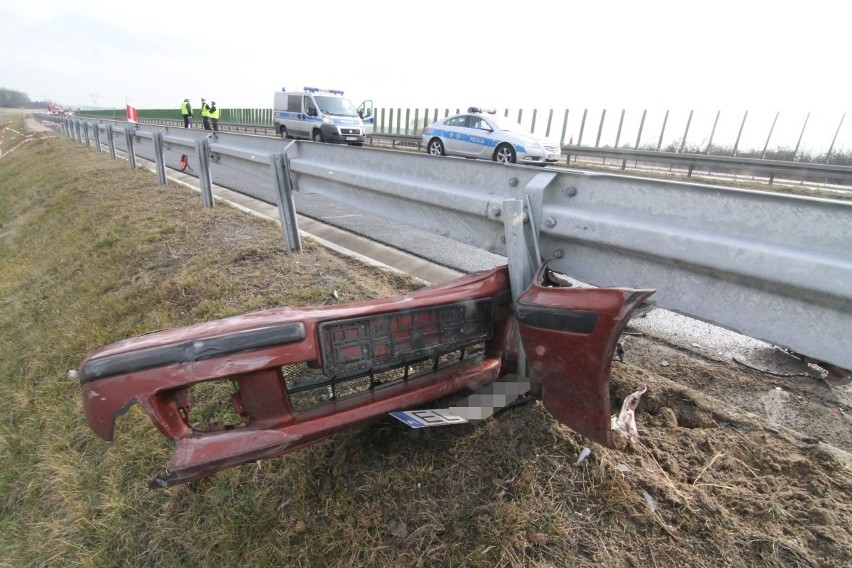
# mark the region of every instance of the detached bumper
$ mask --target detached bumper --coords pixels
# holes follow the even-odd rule
[[[515,315],[506,266],[394,298],[319,308],[279,308],[141,336],[101,348],[83,359],[80,373],[84,410],[91,429],[104,440],[112,440],[116,417],[138,402],[161,432],[176,443],[165,474],[153,480],[152,487],[162,487],[203,478],[228,467],[291,452],[341,431],[379,418],[390,412],[417,407],[467,388],[477,388],[517,370],[519,332],[534,374],[541,380],[544,405],[560,421],[603,444],[610,444],[609,370],[615,343],[634,306],[651,292],[613,289],[573,289],[550,285],[545,266],[530,289],[521,296]],[[199,417],[193,408],[196,390],[225,383],[233,386],[225,398],[230,420]]]

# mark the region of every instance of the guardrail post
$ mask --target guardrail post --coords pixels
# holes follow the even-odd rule
[[[157,172],[157,176],[159,185],[166,185],[166,178],[165,163],[163,149],[163,137],[162,132],[157,131],[152,134]]]
[[[90,139],[89,134],[89,125],[88,121],[84,121],[81,123],[83,130],[83,132],[84,142],[87,147],[91,147]]]
[[[209,157],[209,145],[208,138],[204,138],[196,141],[197,151],[199,162],[199,177],[201,189],[202,207],[214,207],[214,201],[212,191],[212,184]]]
[[[506,245],[507,261],[513,304],[517,304],[518,298],[523,291],[527,289],[532,282],[534,272],[530,262],[529,251],[524,228],[525,222],[524,201],[517,199],[508,199],[503,201],[503,217]],[[526,365],[526,356],[518,334],[516,338],[518,349],[518,375],[522,380],[528,376]]]
[[[116,151],[115,147],[113,126],[114,125],[108,124],[106,129],[107,133],[108,143],[111,159],[116,160]]]
[[[93,127],[93,131],[95,143],[95,148],[98,153],[102,152],[100,141],[100,123],[94,123]]]
[[[289,254],[293,250],[302,251],[295,205],[293,197],[289,160],[287,156],[285,147],[285,152],[270,155],[273,178],[275,184],[279,218],[286,250]],[[291,147],[292,143],[286,147]]]
[[[132,170],[136,170],[136,162],[134,148],[134,144],[133,127],[129,126],[124,128],[125,137],[126,141],[127,155],[129,166]]]

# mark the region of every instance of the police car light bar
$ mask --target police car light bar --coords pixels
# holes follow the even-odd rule
[[[304,87],[304,91],[309,92],[327,92],[333,94],[339,95],[343,95],[345,91],[339,90],[335,90],[323,89],[311,87]]]
[[[468,112],[471,113],[479,113],[496,114],[496,109],[490,108],[492,109],[484,109],[480,107],[474,107],[472,106],[468,108]]]

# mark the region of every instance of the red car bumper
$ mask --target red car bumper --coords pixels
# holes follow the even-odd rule
[[[279,308],[141,336],[104,347],[84,357],[80,372],[84,407],[89,425],[98,436],[111,441],[116,417],[138,402],[161,432],[176,443],[165,475],[158,477],[151,486],[166,486],[203,478],[225,468],[294,451],[338,432],[379,418],[392,411],[416,407],[462,390],[482,386],[518,369],[518,332],[534,375],[541,381],[544,406],[559,420],[599,442],[610,445],[609,370],[616,341],[633,308],[652,292],[644,291],[551,287],[544,266],[533,285],[521,295],[515,314],[506,266],[394,298],[319,308]],[[234,385],[228,400],[233,421],[196,424],[192,419],[192,389],[223,381]]]

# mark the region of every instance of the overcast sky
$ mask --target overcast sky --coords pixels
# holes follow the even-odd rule
[[[235,3],[149,1],[129,4],[92,0],[54,1],[0,0],[0,87],[24,92],[33,100],[51,100],[66,106],[123,107],[130,96],[138,108],[176,108],[185,96],[197,107],[202,96],[224,108],[270,108],[274,90],[312,86],[344,90],[355,104],[371,98],[377,107],[461,109],[473,104],[511,110],[526,109],[523,122],[530,120],[532,109],[556,109],[559,131],[564,108],[570,108],[570,134],[577,139],[583,109],[589,109],[583,143],[592,145],[602,109],[607,109],[606,135],[613,137],[622,108],[626,115],[621,141],[634,141],[643,108],[649,112],[643,139],[658,137],[665,110],[671,111],[666,133],[682,136],[690,109],[695,112],[688,140],[705,143],[718,110],[722,113],[714,142],[732,144],[746,110],[749,114],[745,136],[751,146],[763,146],[776,113],[780,112],[771,144],[795,145],[807,117],[803,146],[827,148],[852,100],[849,60],[852,27],[843,2],[819,0],[792,3],[749,0],[704,2],[650,0],[485,2],[433,0],[427,3],[328,0],[308,3],[243,0]],[[852,149],[852,116],[842,122],[836,146]]]

